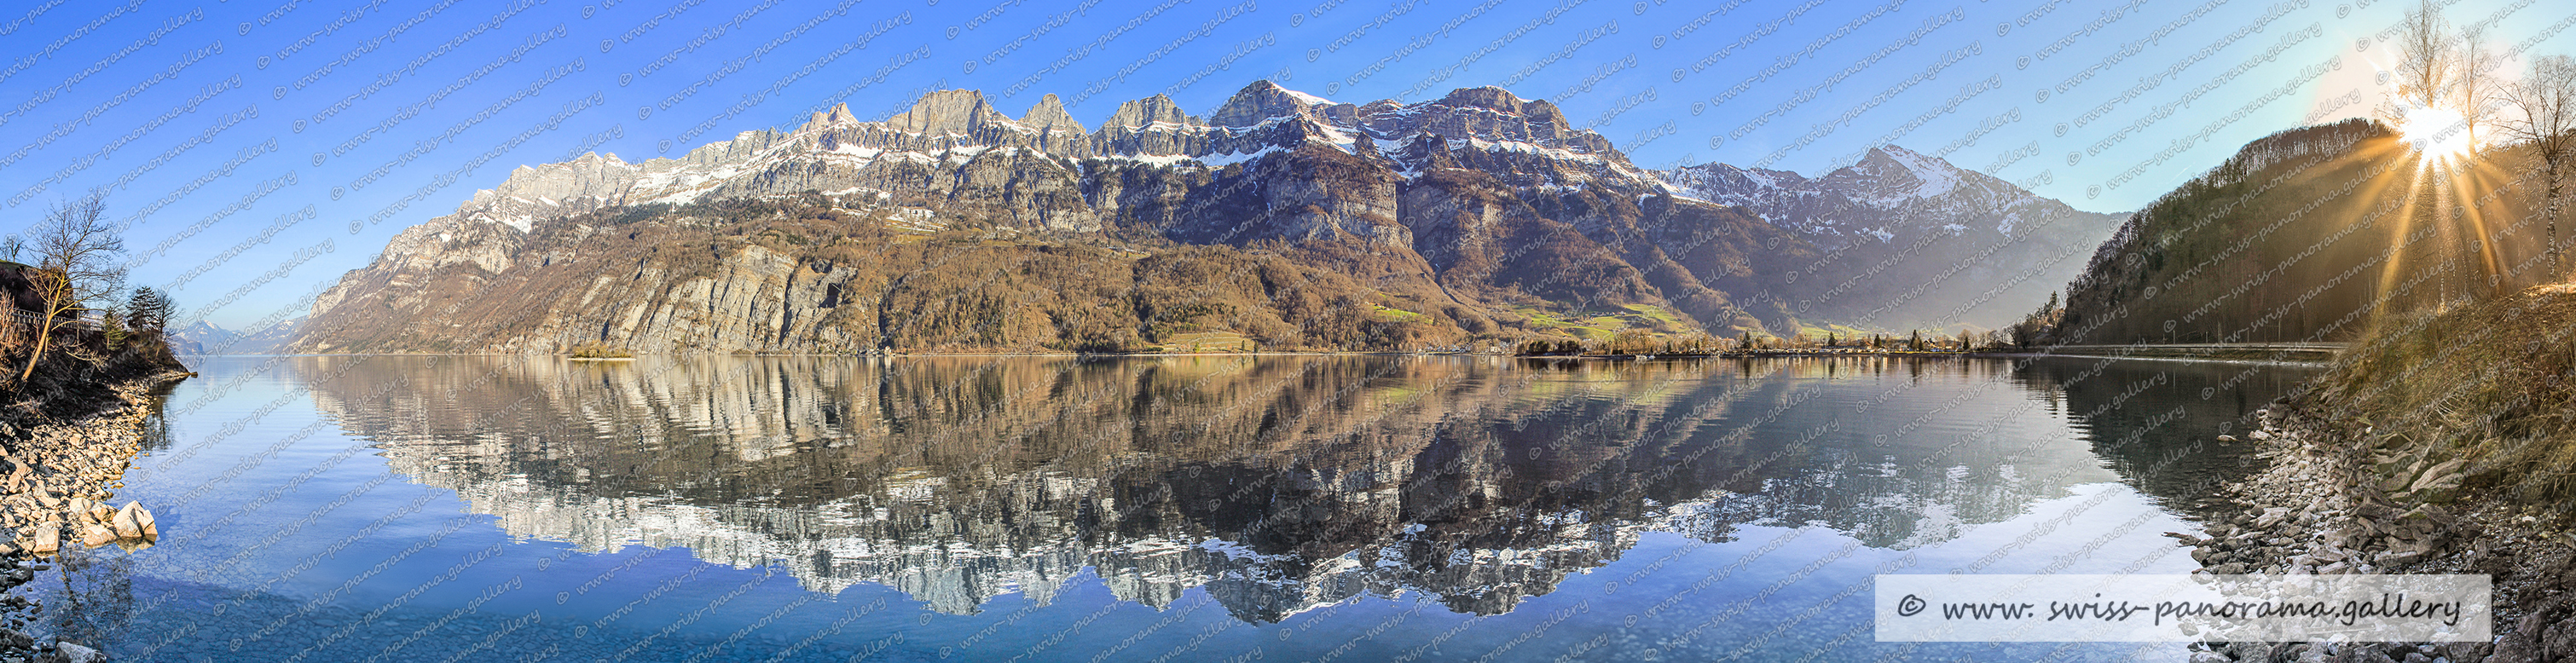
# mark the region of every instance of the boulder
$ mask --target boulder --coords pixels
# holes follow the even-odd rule
[[[115,513],[109,524],[118,536],[125,539],[138,539],[143,538],[145,534],[137,514],[142,511],[136,503],[129,502],[125,507]]]
[[[82,526],[80,533],[80,539],[83,545],[93,547],[104,545],[116,541],[118,537],[115,531],[107,526],[96,524]]]
[[[44,659],[49,663],[105,663],[108,659],[104,654],[95,649],[69,642],[59,642],[52,653]]]

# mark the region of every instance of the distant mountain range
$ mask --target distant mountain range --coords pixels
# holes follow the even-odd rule
[[[301,326],[308,318],[301,316],[246,333],[232,331],[202,320],[170,334],[174,351],[186,355],[254,354],[274,354],[283,351],[296,336]]]
[[[2028,312],[2082,270],[2086,258],[2127,215],[2091,213],[2031,193],[2008,182],[1895,146],[1872,149],[1856,163],[1813,179],[1789,172],[1709,164],[1660,173],[1663,179],[1691,197],[1741,208],[1802,236],[1821,254],[1787,278],[1824,281],[1825,292],[1793,310],[1816,318],[1878,329],[1937,328],[1966,322],[1996,327]]]
[[[455,211],[400,233],[376,260],[322,295],[292,349],[319,352],[554,352],[577,343],[604,342],[650,353],[1206,349],[1422,349],[1555,337],[1607,340],[1624,333],[1668,336],[2002,325],[2068,278],[2122,217],[2085,213],[1940,160],[1889,146],[1821,178],[1712,164],[1663,172],[1638,167],[1598,132],[1572,127],[1557,107],[1488,87],[1456,90],[1433,102],[1340,104],[1259,81],[1202,118],[1159,96],[1124,103],[1098,130],[1084,128],[1050,94],[1017,119],[996,111],[974,90],[935,91],[885,122],[860,122],[842,105],[788,131],[749,131],[672,158],[629,163],[607,154],[519,169]]]

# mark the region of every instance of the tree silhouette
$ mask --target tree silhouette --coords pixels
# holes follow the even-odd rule
[[[2576,59],[2566,55],[2548,55],[2533,59],[2530,72],[2520,81],[2503,89],[2502,100],[2520,112],[2521,118],[2510,118],[2500,123],[2500,128],[2513,137],[2530,142],[2542,162],[2545,187],[2544,210],[2548,231],[2545,254],[2552,279],[2564,275],[2557,224],[2562,201],[2562,184],[2572,156],[2576,156]]]
[[[127,303],[126,312],[126,322],[131,329],[138,332],[149,332],[157,335],[165,331],[167,323],[175,308],[175,303],[165,295],[148,286],[135,288]]]
[[[78,325],[90,302],[113,297],[115,286],[122,282],[123,270],[113,259],[123,253],[123,243],[112,222],[105,217],[104,191],[95,191],[79,200],[53,207],[32,231],[32,247],[39,262],[30,276],[43,303],[34,347],[18,379],[23,382],[31,377],[36,365],[42,360],[54,333]]]

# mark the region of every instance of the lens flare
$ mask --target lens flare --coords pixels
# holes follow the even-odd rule
[[[2399,128],[2404,140],[2418,152],[2429,158],[2449,158],[2464,155],[2471,150],[2469,129],[2464,116],[2456,110],[2436,107],[2416,107],[2408,110]]]

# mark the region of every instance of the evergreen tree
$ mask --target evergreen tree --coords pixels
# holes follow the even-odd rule
[[[159,333],[164,332],[170,316],[174,313],[175,305],[167,296],[148,286],[133,289],[125,310],[125,321],[130,328],[138,332]]]

